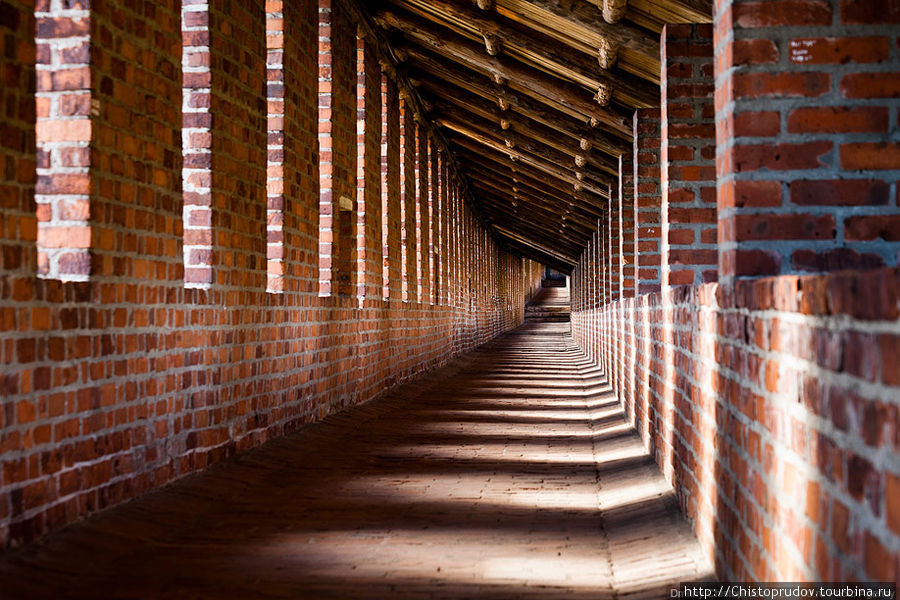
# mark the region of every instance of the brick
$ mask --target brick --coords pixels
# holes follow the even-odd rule
[[[732,17],[737,28],[756,28],[782,26],[799,26],[830,25],[832,18],[832,9],[828,2],[821,0],[785,0],[777,2],[736,2],[732,8]]]
[[[900,164],[900,143],[883,142],[877,143],[844,143],[840,149],[841,167],[848,170],[874,170],[897,169]]]
[[[736,240],[772,240],[795,239],[832,239],[835,235],[835,219],[832,215],[817,216],[805,214],[740,214],[735,217]]]
[[[879,73],[851,73],[844,75],[840,81],[841,94],[846,98],[900,98],[900,73]]]
[[[830,90],[831,78],[829,74],[817,72],[800,72],[798,73],[757,73],[735,74],[733,78],[733,86],[735,97],[739,98],[788,97],[820,97]]]
[[[900,214],[896,215],[856,216],[845,219],[844,224],[846,240],[869,240],[882,239],[886,241],[900,241]]]
[[[841,22],[847,24],[871,24],[900,23],[900,2],[896,0],[887,0],[877,3],[865,2],[857,0],[840,0],[840,12]]]
[[[818,251],[805,249],[795,250],[791,255],[791,266],[796,271],[819,272],[837,271],[851,269],[862,270],[875,268],[884,266],[884,260],[880,255],[872,253],[861,253],[848,247]]]
[[[790,40],[790,61],[799,64],[836,64],[859,63],[876,63],[888,60],[890,55],[890,39],[883,37],[847,37],[843,38],[798,38]]]
[[[735,65],[743,65],[764,64],[777,62],[779,57],[779,52],[777,47],[772,40],[762,39],[747,39],[745,40],[736,40],[733,45],[733,60]]]
[[[790,199],[793,204],[805,206],[825,206],[829,205],[848,206],[874,206],[885,205],[890,202],[890,187],[885,181],[868,179],[844,179],[842,180],[798,180],[790,183]]]
[[[780,131],[780,113],[776,111],[764,111],[760,112],[746,112],[735,115],[734,120],[734,132],[735,136],[744,137],[772,137],[778,135]]]
[[[806,107],[795,109],[789,113],[787,123],[789,133],[827,133],[850,132],[887,132],[889,126],[890,116],[887,107]]]
[[[824,165],[824,157],[832,151],[834,145],[830,142],[822,141],[791,144],[787,143],[774,145],[743,145],[733,148],[735,172],[754,171],[763,169],[776,170],[799,170],[819,168]]]

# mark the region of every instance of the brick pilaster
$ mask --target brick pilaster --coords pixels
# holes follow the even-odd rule
[[[635,297],[635,222],[634,199],[633,161],[630,155],[619,155],[618,199],[619,203],[619,234],[621,242],[621,250],[619,256],[619,272],[621,293],[623,298]]]
[[[660,163],[660,109],[656,108],[636,109],[633,119],[634,135],[633,170],[634,184],[635,256],[636,294],[644,294],[659,291],[661,278],[660,273],[661,222]]]
[[[713,95],[713,59],[712,28],[708,25],[679,24],[666,26],[662,32],[661,53],[661,176],[662,198],[662,244],[661,257],[663,285],[688,285],[716,280],[717,266],[715,135]]]
[[[900,253],[900,211],[896,190],[900,176],[900,144],[896,136],[900,98],[896,53],[898,40],[896,3],[807,0],[775,0],[768,2],[716,0],[716,120],[718,139],[720,269],[725,279],[797,272],[819,272],[896,264]]]

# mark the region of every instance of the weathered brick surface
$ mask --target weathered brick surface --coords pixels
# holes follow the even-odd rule
[[[37,129],[37,178],[35,192],[38,223],[38,267],[40,276],[63,281],[86,281],[91,269],[90,249],[93,234],[89,223],[91,209],[90,144],[96,137],[91,120],[92,100],[96,99],[92,92],[97,87],[96,70],[91,67],[92,55],[91,40],[97,29],[92,23],[90,12],[79,3],[67,3],[60,0],[45,0],[35,5],[36,26],[33,30],[36,40],[36,79]],[[10,49],[14,54],[18,49],[10,39]],[[16,86],[15,82],[3,83]]]
[[[659,291],[661,284],[660,263],[661,237],[660,142],[660,112],[658,108],[646,108],[636,110],[633,118],[634,140],[633,163],[634,199],[634,221],[636,294],[642,294]]]
[[[622,298],[635,297],[635,222],[633,160],[628,154],[619,155],[618,199],[619,203],[619,228],[618,235],[621,242],[621,248],[618,268]]]
[[[413,302],[417,301],[417,287],[418,277],[417,273],[418,253],[416,222],[417,208],[417,177],[416,173],[417,155],[417,128],[414,118],[405,100],[401,97],[400,106],[400,156],[401,166],[400,170],[401,186],[401,243],[403,250],[403,300]]]
[[[266,226],[267,236],[267,291],[274,293],[282,293],[284,285],[284,229],[285,207],[284,173],[285,109],[285,93],[284,56],[285,52],[284,19],[284,8],[282,0],[266,0],[267,94],[267,214]]]
[[[88,281],[67,283],[38,277],[37,259],[34,6],[15,1],[0,2],[4,43],[2,148],[7,177],[2,188],[0,282],[0,534],[4,546],[23,543],[89,513],[120,502],[352,404],[364,402],[522,321],[522,294],[541,278],[534,264],[502,253],[458,200],[456,225],[447,243],[457,247],[452,307],[400,302],[398,268],[392,269],[391,298],[366,297],[361,304],[354,293],[319,297],[319,171],[317,95],[317,2],[283,3],[283,276],[281,293],[267,293],[269,213],[267,185],[269,114],[267,18],[278,5],[216,1],[208,3],[209,43],[209,114],[209,171],[210,282],[206,289],[192,289],[183,260],[191,245],[182,236],[182,100],[182,55],[181,2],[143,0],[126,3],[99,1],[90,3],[92,96],[100,102],[91,118],[91,274]],[[389,264],[400,265],[397,89],[388,81],[388,164]],[[355,77],[340,109],[353,126],[343,161],[347,175],[355,176]],[[380,173],[379,136],[366,136],[366,199]],[[460,242],[481,237],[480,255],[492,257],[492,268],[477,265],[474,247]],[[379,132],[379,109],[372,108],[372,132]],[[356,28],[347,19],[345,33],[352,40]],[[356,56],[350,53],[348,72],[355,73]],[[470,302],[469,288],[482,290]],[[448,180],[448,194],[459,194]]]
[[[376,401],[349,410],[213,469],[65,530],[43,544],[0,558],[5,598],[95,600],[99,588],[105,597],[214,597],[223,600],[258,596],[387,600],[456,600],[472,598],[609,600],[613,598],[664,598],[678,582],[714,576],[660,471],[628,424],[598,369],[585,369],[585,357],[568,334],[568,323],[531,323]],[[521,394],[523,385],[542,393]],[[639,489],[640,502],[628,502]]]
[[[382,298],[383,274],[382,204],[383,200],[381,188],[382,183],[381,154],[383,134],[381,75],[377,54],[372,45],[361,38],[357,38],[357,206],[358,210],[357,233],[357,297]]]
[[[660,181],[662,201],[661,218],[661,282],[670,285],[687,285],[715,281],[718,260],[717,247],[715,136],[715,121],[713,98],[713,54],[712,29],[710,25],[675,24],[666,26],[662,34],[661,51],[661,126]]]
[[[204,289],[209,288],[213,280],[212,197],[212,129],[211,96],[212,78],[210,52],[210,7],[208,1],[182,2],[181,10],[182,56],[182,173],[183,207],[182,211],[184,276],[186,286]]]
[[[894,458],[900,450],[897,400],[900,396],[898,295],[900,270],[883,269],[865,273],[780,277],[694,287],[666,287],[662,292],[622,300],[595,311],[573,312],[573,333],[584,348],[593,334],[587,326],[599,312],[602,336],[614,341],[600,358],[625,409],[672,485],[720,577],[735,580],[896,580],[900,574],[900,531],[897,526],[897,467]]]
[[[900,175],[900,157],[895,133],[900,99],[898,94],[896,6],[894,2],[830,0],[785,0],[773,2],[717,0],[715,13],[717,168],[719,177],[720,271],[727,278],[791,273],[873,268],[897,263],[900,247],[896,224],[900,210],[896,188]]]

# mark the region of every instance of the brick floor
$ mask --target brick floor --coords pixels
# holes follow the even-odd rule
[[[343,598],[667,598],[672,583],[712,576],[669,488],[626,423],[601,374],[572,343],[568,323],[529,323],[385,398],[345,412],[66,529],[40,543],[0,559],[0,598],[17,598]]]

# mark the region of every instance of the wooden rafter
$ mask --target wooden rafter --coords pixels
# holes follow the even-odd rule
[[[483,52],[479,46],[446,30],[442,31],[426,20],[412,15],[389,11],[380,11],[375,18],[382,26],[402,32],[407,39],[416,44],[428,48],[446,59],[465,66],[491,78],[496,84],[550,104],[565,112],[589,119],[595,119],[601,126],[625,136],[631,136],[631,113],[612,106],[602,106],[587,92],[582,88],[501,56],[492,57]]]
[[[468,131],[474,131],[495,141],[503,142],[509,149],[519,149],[532,155],[552,162],[575,173],[579,173],[601,182],[608,182],[610,177],[618,177],[618,162],[600,153],[592,156],[578,149],[573,150],[570,146],[558,145],[553,142],[552,138],[544,139],[538,136],[523,134],[511,129],[504,130],[500,127],[493,126],[490,122],[452,107],[443,106],[440,111],[433,111],[431,115],[434,122],[440,125],[449,127],[459,132],[461,127]]]
[[[604,21],[600,11],[586,3],[563,0],[495,0],[493,9],[499,14],[543,33],[582,52],[595,53],[602,47],[611,46],[617,49],[619,67],[655,83],[659,83],[659,43],[657,39],[639,28],[625,23],[610,24]]]
[[[598,63],[596,54],[587,54],[563,45],[553,43],[552,39],[532,29],[528,34],[521,31],[515,23],[494,15],[493,19],[474,9],[464,0],[391,0],[392,4],[406,9],[428,20],[447,27],[470,40],[494,47],[494,54],[502,53],[545,72],[580,85],[593,94],[603,85],[613,90],[613,100],[634,108],[657,105],[659,98],[658,88],[640,78],[620,70],[611,73],[615,60]],[[487,54],[493,54],[488,46]]]
[[[596,149],[615,157],[631,150],[631,143],[623,138],[606,133],[590,126],[586,119],[578,119],[523,96],[509,93],[494,86],[488,81],[471,72],[458,72],[441,66],[435,61],[410,52],[409,58],[417,70],[409,74],[412,84],[427,88],[433,95],[489,118],[493,117],[499,123],[505,118],[511,123],[516,120],[526,124],[532,122],[570,138],[583,149]]]
[[[350,0],[368,14],[369,28],[376,30],[379,49],[388,48],[390,66],[403,92],[412,98],[413,111],[426,122],[449,155],[464,195],[501,243],[513,251],[569,273],[586,243],[608,217],[610,190],[618,185],[618,160],[628,160],[633,147],[631,121],[634,108],[659,106],[660,53],[659,33],[666,23],[712,22],[712,0],[370,0]]]
[[[509,173],[491,172],[487,169],[470,163],[467,167],[466,173],[474,185],[481,184],[487,185],[499,191],[512,192],[526,199],[541,203],[565,214],[577,215],[589,222],[605,214],[604,209],[588,199],[572,195],[566,198],[560,191],[549,186],[545,186],[531,176],[520,171]]]
[[[580,180],[569,170],[556,164],[514,149],[506,148],[504,144],[496,142],[471,130],[459,125],[450,130],[457,135],[452,136],[457,143],[477,153],[483,153],[486,149],[522,162],[556,178],[572,185],[575,190],[583,189],[604,197],[608,197],[608,187],[598,182],[594,182],[587,179]]]
[[[587,191],[575,192],[567,183],[522,163],[510,164],[495,154],[477,154],[468,148],[457,145],[451,140],[454,150],[465,164],[467,175],[485,177],[505,183],[513,187],[522,187],[533,193],[577,207],[587,214],[600,215],[604,212],[608,199]]]

